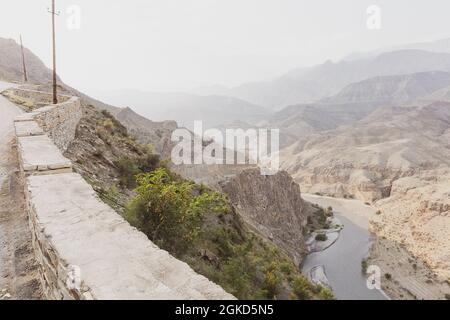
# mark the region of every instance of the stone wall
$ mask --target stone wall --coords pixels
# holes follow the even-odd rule
[[[80,99],[77,97],[72,97],[64,95],[58,95],[59,104],[55,105],[52,105],[52,94],[39,91],[16,88],[12,90],[14,94],[24,98],[33,100],[36,104],[45,106],[35,110],[31,113],[34,119],[39,125],[52,139],[56,145],[62,152],[66,151],[69,144],[75,137],[76,128],[82,116],[82,109]]]
[[[39,113],[34,117],[36,121],[41,127],[52,139],[57,146],[62,152],[66,151],[70,143],[75,138],[76,128],[82,116],[82,110],[80,100],[79,98],[73,97],[67,101],[53,106],[47,106],[34,111]]]
[[[234,297],[206,278],[198,274],[185,263],[178,260],[152,243],[144,234],[133,227],[112,209],[100,200],[94,190],[79,174],[73,173],[70,161],[62,156],[61,152],[46,135],[45,131],[53,135],[53,139],[57,144],[59,137],[72,137],[63,130],[72,130],[76,118],[69,114],[69,110],[76,111],[75,100],[71,98],[60,105],[17,117],[15,123],[20,165],[25,182],[26,208],[28,212],[35,254],[37,259],[44,293],[48,299],[69,300],[114,299],[234,299]],[[62,106],[62,110],[55,110]]]
[[[308,207],[302,199],[301,194],[300,187],[287,172],[281,171],[274,175],[266,176],[262,175],[259,168],[245,170],[235,176],[230,178],[224,182],[220,183],[222,191],[226,194],[236,210],[246,223],[275,244],[291,257],[296,265],[300,265],[307,252],[303,231],[307,223],[307,218],[310,213]]]

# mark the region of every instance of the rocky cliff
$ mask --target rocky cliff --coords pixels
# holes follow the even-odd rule
[[[392,186],[391,196],[376,203],[380,214],[374,218],[371,224],[372,231],[388,239],[404,245],[411,252],[424,261],[439,275],[445,280],[450,278],[450,234],[449,230],[450,222],[450,169],[440,169],[438,170],[430,170],[410,177],[406,177],[396,180]]]
[[[222,183],[222,189],[228,196],[236,210],[248,225],[270,240],[292,257],[297,265],[301,262],[306,250],[304,240],[303,231],[307,221],[308,207],[301,197],[300,188],[298,184],[294,182],[287,172],[284,171],[272,176],[265,176],[261,175],[259,169],[249,169],[232,178],[227,181]]]

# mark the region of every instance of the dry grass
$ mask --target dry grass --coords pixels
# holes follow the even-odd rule
[[[5,97],[10,101],[15,104],[22,107],[26,112],[28,112],[32,111],[37,107],[33,101],[34,100],[24,98],[14,94],[12,90],[6,90],[1,94]]]

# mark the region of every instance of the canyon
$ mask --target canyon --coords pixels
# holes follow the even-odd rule
[[[277,79],[264,82],[249,83],[229,90],[221,89],[221,95],[153,95],[148,99],[143,95],[136,98],[141,108],[158,108],[162,100],[176,117],[150,120],[138,113],[132,103],[124,108],[118,108],[92,98],[60,82],[60,92],[69,97],[76,96],[81,105],[74,109],[75,120],[65,122],[72,127],[68,132],[57,127],[63,115],[51,117],[37,116],[36,120],[70,161],[74,171],[81,175],[99,198],[120,215],[126,211],[128,201],[134,196],[133,175],[141,171],[142,160],[149,169],[154,162],[166,160],[167,166],[177,176],[225,195],[233,213],[231,223],[239,233],[254,234],[263,242],[274,246],[280,251],[279,256],[299,267],[307,255],[308,220],[317,213],[310,204],[315,196],[327,196],[324,206],[334,202],[339,209],[340,201],[359,201],[371,207],[364,226],[377,236],[371,257],[396,277],[395,281],[405,285],[405,290],[391,288],[386,291],[395,298],[428,298],[443,299],[450,276],[450,53],[424,49],[424,43],[419,46],[368,54],[341,61],[293,71]],[[274,176],[263,176],[255,165],[172,165],[168,160],[174,144],[170,139],[174,130],[187,124],[203,112],[209,123],[223,129],[232,126],[247,128],[280,128],[280,145],[281,171]],[[0,78],[10,81],[20,81],[20,60],[7,58],[17,49],[12,41],[0,39]],[[50,91],[50,72],[37,58],[27,49],[32,84],[21,86],[25,90],[43,93]],[[10,91],[6,96],[23,108],[43,107],[29,102],[36,99],[19,91]],[[202,248],[200,257],[209,263],[217,261],[218,251]],[[430,288],[430,280],[440,289],[419,290],[419,294],[407,294],[411,287]],[[280,297],[288,299],[290,286],[281,289]],[[405,265],[392,266],[392,260],[400,256]],[[413,264],[427,276],[418,276]],[[37,194],[37,185],[34,181],[32,194]],[[201,140],[203,147],[214,142]],[[225,109],[227,114],[222,117],[218,114]],[[177,117],[183,118],[185,122],[177,123]],[[57,128],[45,127],[52,122]],[[214,226],[218,222],[213,219],[209,223]],[[176,111],[183,105],[183,114]],[[238,116],[240,107],[245,115]],[[213,292],[223,292],[215,286]],[[402,270],[409,275],[403,279]],[[133,168],[131,174],[125,169]]]

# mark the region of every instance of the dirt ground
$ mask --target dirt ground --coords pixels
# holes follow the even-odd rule
[[[411,254],[399,244],[379,237],[375,242],[371,250],[370,255],[369,264],[378,266],[382,271],[382,278],[381,282],[382,288],[392,299],[429,300],[446,299],[450,299],[450,280],[440,279],[435,275],[427,265]]]
[[[33,253],[31,242],[31,234],[28,225],[28,218],[24,208],[25,202],[23,190],[23,182],[20,177],[17,165],[16,151],[9,147],[9,152],[2,152],[0,164],[1,173],[0,206],[0,300],[38,299],[42,299],[42,292],[38,274],[38,266]],[[13,146],[12,140],[8,145]]]

